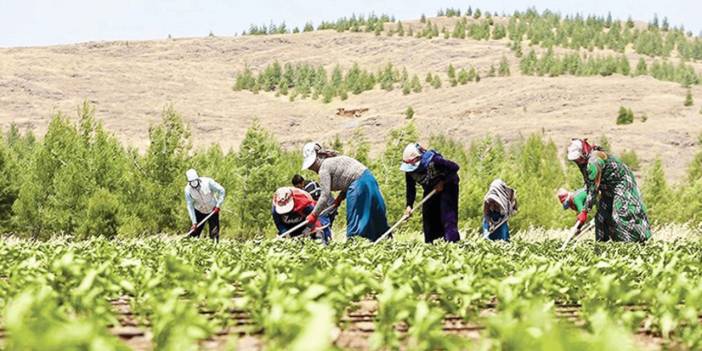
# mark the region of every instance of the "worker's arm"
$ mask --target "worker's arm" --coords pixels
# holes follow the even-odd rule
[[[585,205],[587,198],[587,193],[584,189],[580,189],[575,191],[572,201],[575,208],[577,213],[579,213],[585,209]]]
[[[217,199],[216,207],[221,208],[222,205],[225,199],[226,192],[224,187],[215,181],[214,180],[210,180],[209,182],[210,190],[216,193],[218,195],[214,197]]]
[[[276,227],[278,231],[278,235],[284,233],[288,229],[286,225],[284,223],[281,216],[275,211],[275,207],[273,207],[272,210],[272,216]]]
[[[414,179],[409,173],[405,173],[406,187],[406,207],[411,208],[413,208],[414,204],[416,200],[416,183]]]
[[[192,224],[196,224],[197,223],[195,214],[195,210],[193,206],[193,200],[187,188],[185,190],[185,195],[186,207]]]
[[[331,176],[329,172],[326,168],[321,168],[319,172],[320,179],[320,183],[321,191],[320,196],[312,213],[314,216],[318,216],[324,209],[325,204],[327,204],[332,196],[331,191]]]
[[[590,211],[594,206],[599,190],[602,172],[602,168],[604,167],[604,160],[597,158],[592,158],[588,163],[586,168],[587,176],[587,192],[584,207],[582,211]]]

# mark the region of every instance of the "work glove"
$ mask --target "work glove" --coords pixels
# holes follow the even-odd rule
[[[577,215],[577,219],[578,227],[579,228],[583,226],[587,220],[587,215],[588,215],[587,211],[582,211]]]
[[[444,189],[445,182],[443,181],[439,181],[434,188],[437,192],[442,192]]]
[[[316,214],[312,213],[306,217],[306,220],[308,224],[312,224],[316,223],[317,219],[318,218]]]
[[[408,206],[407,205],[406,211],[405,209],[404,216],[405,218],[409,218],[412,214],[412,207]]]
[[[220,212],[220,208],[218,207],[214,207],[213,211],[212,212],[216,214]]]

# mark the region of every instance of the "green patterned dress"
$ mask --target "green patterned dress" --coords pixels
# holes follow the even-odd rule
[[[585,209],[589,211],[594,205],[599,192],[598,210],[595,217],[597,241],[605,241],[642,242],[650,238],[651,233],[645,207],[635,177],[631,171],[621,160],[602,151],[592,151],[587,165],[578,165],[585,181],[587,194]]]

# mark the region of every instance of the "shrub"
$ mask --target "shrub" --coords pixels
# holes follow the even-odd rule
[[[437,89],[441,87],[442,83],[440,78],[438,75],[438,74],[433,76],[432,82],[431,84],[433,88]]]
[[[634,115],[631,109],[628,109],[622,106],[621,106],[618,113],[617,122],[618,125],[624,125],[633,123],[634,119]]]
[[[692,90],[688,88],[685,99],[684,104],[684,106],[688,107],[693,105],[693,99],[691,91]]]
[[[634,171],[638,171],[640,168],[640,163],[637,155],[634,150],[625,150],[621,155],[621,159],[630,169]]]
[[[502,58],[499,64],[498,73],[499,75],[503,77],[512,75],[511,74],[509,64],[506,57],[502,55]]]
[[[408,106],[406,110],[405,111],[405,116],[407,120],[413,119],[415,112],[411,106]]]

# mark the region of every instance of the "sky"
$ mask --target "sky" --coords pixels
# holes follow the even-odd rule
[[[575,13],[605,15],[610,11],[614,18],[626,19],[629,15],[636,20],[649,21],[656,13],[661,18],[668,17],[671,25],[682,26],[698,35],[702,30],[702,0],[483,0],[477,1],[431,0],[387,0],[373,1],[367,0],[345,1],[321,0],[249,0],[245,1],[199,0],[0,0],[0,47],[33,46],[52,45],[92,41],[164,39],[170,35],[174,37],[202,37],[212,33],[219,36],[230,36],[240,33],[252,24],[286,23],[290,28],[312,21],[315,25],[324,20],[332,20],[355,13],[370,13],[394,15],[398,19],[418,19],[422,13],[433,17],[439,8],[453,7],[465,10],[468,6],[485,10],[511,13],[515,10],[523,10],[535,6],[539,11],[547,9],[565,14]]]

